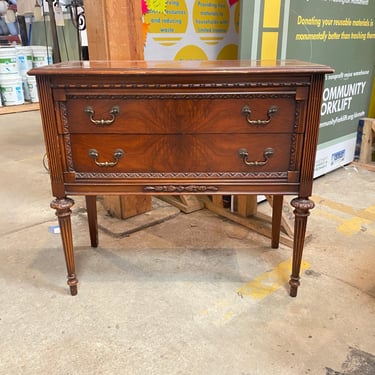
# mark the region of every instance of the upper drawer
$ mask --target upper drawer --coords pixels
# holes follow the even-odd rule
[[[67,100],[65,109],[66,113],[63,117],[67,123],[64,131],[72,133],[96,133],[151,134],[236,133],[289,133],[294,131],[296,111],[295,98],[293,94],[269,94],[232,94],[222,95],[209,94],[197,96],[191,95],[183,95],[163,98],[150,96],[130,97],[104,97],[100,99],[76,98]]]

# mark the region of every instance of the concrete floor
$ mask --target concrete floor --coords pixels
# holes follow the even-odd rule
[[[317,179],[314,188],[316,207],[311,213],[308,229],[313,235],[305,247],[303,272],[298,298],[289,298],[286,281],[291,250],[285,246],[272,250],[267,239],[204,209],[185,215],[170,207],[169,219],[123,238],[110,229],[129,225],[113,219],[101,218],[107,227],[100,231],[100,248],[90,249],[82,197],[77,197],[72,218],[78,276],[80,280],[78,296],[70,297],[65,281],[66,269],[59,235],[48,232],[50,227],[57,224],[54,211],[48,207],[51,200],[49,178],[42,164],[44,149],[38,111],[0,116],[0,168],[1,180],[0,199],[2,203],[0,222],[0,374],[158,374],[230,375],[375,374],[375,173],[348,166]],[[167,204],[156,201],[156,212]]]

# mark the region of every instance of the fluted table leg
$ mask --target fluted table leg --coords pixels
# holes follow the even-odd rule
[[[56,215],[58,218],[63,246],[67,270],[67,283],[69,286],[71,295],[77,295],[77,288],[78,280],[75,273],[75,268],[74,253],[72,236],[71,221],[71,212],[70,208],[74,205],[74,200],[65,197],[60,199],[59,198],[55,199],[51,202],[51,208],[56,209]]]
[[[97,213],[97,209],[96,196],[85,196],[87,212],[88,219],[90,238],[92,248],[93,247],[97,247],[98,245],[98,232]]]
[[[314,208],[315,205],[313,201],[307,198],[297,197],[299,198],[295,198],[291,201],[291,205],[295,208],[294,213],[295,217],[294,232],[293,257],[292,266],[292,272],[289,283],[290,285],[290,297],[297,297],[297,290],[300,284],[300,276],[299,276],[303,250],[306,230],[307,220],[310,213],[309,212],[310,209]]]
[[[274,195],[272,199],[272,234],[271,247],[275,249],[279,248],[280,237],[281,223],[282,215],[283,199],[283,195]]]

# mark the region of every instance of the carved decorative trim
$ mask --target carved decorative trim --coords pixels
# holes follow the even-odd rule
[[[151,83],[130,83],[132,82],[116,83],[90,84],[88,83],[54,83],[50,86],[53,88],[60,88],[67,89],[71,88],[94,89],[164,89],[218,89],[216,88],[225,89],[232,88],[236,89],[243,88],[274,88],[297,87],[310,86],[310,81],[302,82],[247,82],[221,83],[217,82],[209,83],[163,83],[159,84]]]
[[[60,107],[61,119],[63,127],[65,133],[69,133],[68,120],[68,116],[66,103],[64,102],[59,102]]]
[[[300,108],[301,104],[300,101],[296,101],[295,114],[294,120],[293,131],[291,138],[290,159],[289,166],[289,170],[293,170],[292,171],[296,170],[296,146],[297,138],[296,134],[298,130],[300,119]]]
[[[57,210],[57,213],[60,218],[64,217],[69,216],[71,212],[70,209],[74,204],[74,200],[70,198],[60,198],[62,199],[55,198],[57,199],[53,199],[50,205],[50,207]]]
[[[294,171],[296,170],[296,145],[297,137],[295,133],[293,133],[291,137],[290,157],[289,170]]]
[[[70,134],[66,135],[65,135],[64,139],[65,141],[66,157],[67,155],[68,171],[70,172],[74,172],[73,158],[72,154],[71,143]]]
[[[315,203],[311,200],[307,198],[303,198],[297,197],[298,198],[294,198],[291,202],[291,205],[295,208],[295,212],[296,216],[309,216],[309,210],[314,208],[315,207]]]
[[[72,100],[82,99],[89,100],[126,100],[178,100],[201,99],[207,99],[211,100],[220,99],[279,99],[281,98],[286,99],[295,99],[295,94],[275,93],[243,93],[245,94],[235,93],[211,94],[210,93],[202,94],[178,94],[174,93],[170,94],[162,94],[156,93],[151,95],[150,94],[124,95],[103,94],[97,95],[66,95],[66,98]]]
[[[67,107],[64,101],[59,103],[60,107],[60,111],[62,124],[64,131],[64,138],[66,154],[68,167],[68,171],[70,172],[74,172],[73,159],[72,155],[71,142],[69,131],[68,115],[67,111]]]
[[[140,179],[147,178],[145,179],[153,178],[157,179],[160,178],[227,178],[229,179],[234,178],[247,179],[245,178],[258,179],[286,179],[288,176],[288,172],[283,172],[207,172],[167,173],[119,173],[94,173],[76,172],[76,179],[117,179],[121,178],[126,179]]]
[[[301,103],[300,101],[296,101],[295,114],[294,128],[294,132],[297,132],[299,126],[300,116],[300,109]]]
[[[236,93],[214,94],[175,94],[177,93],[169,94],[158,95],[157,93],[152,95],[148,94],[142,95],[107,95],[109,94],[103,95],[104,94],[96,95],[66,95],[66,98],[75,100],[79,99],[92,100],[104,100],[102,99],[111,100],[169,100],[176,100],[199,99],[245,99],[278,99],[282,98],[287,99],[294,99],[294,94],[283,94],[261,93],[263,94],[255,93],[250,93],[242,94]]]
[[[156,185],[154,186],[146,186],[142,189],[146,192],[167,192],[171,193],[178,192],[185,192],[189,193],[200,192],[208,192],[219,191],[218,187],[214,186],[196,185],[190,185],[186,186],[182,185],[167,185],[159,186],[161,185]]]

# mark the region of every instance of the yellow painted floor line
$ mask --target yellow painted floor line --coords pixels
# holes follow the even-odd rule
[[[243,297],[250,297],[254,299],[259,300],[263,299],[271,294],[277,290],[281,287],[288,283],[290,277],[292,264],[292,259],[288,259],[277,266],[272,270],[266,272],[249,282],[245,284],[237,290],[238,294]],[[301,272],[309,268],[310,268],[310,264],[306,261],[302,261],[301,268]]]
[[[340,203],[318,196],[312,196],[312,200],[316,203],[342,212],[348,214],[352,216],[356,216],[360,218],[372,221],[375,221],[375,205],[370,206],[365,209],[356,209],[350,206]]]
[[[314,209],[313,213],[321,216],[325,216],[325,217],[337,222],[342,223],[343,223],[348,219],[344,219],[344,218],[327,211],[323,210],[325,209],[314,208]]]
[[[350,236],[360,232],[364,226],[366,226],[371,223],[371,221],[358,217],[354,217],[348,220],[347,220],[340,225],[337,229],[337,230],[346,235]]]
[[[369,226],[373,221],[366,219],[361,216],[355,216],[355,215],[351,218],[347,219],[336,215],[327,211],[321,209],[317,208],[313,211],[320,215],[328,218],[341,224],[337,227],[337,231],[338,231],[348,236],[350,236],[360,232],[363,226]],[[372,206],[367,209],[361,211],[372,210]],[[372,232],[368,232],[366,233],[372,235]]]

